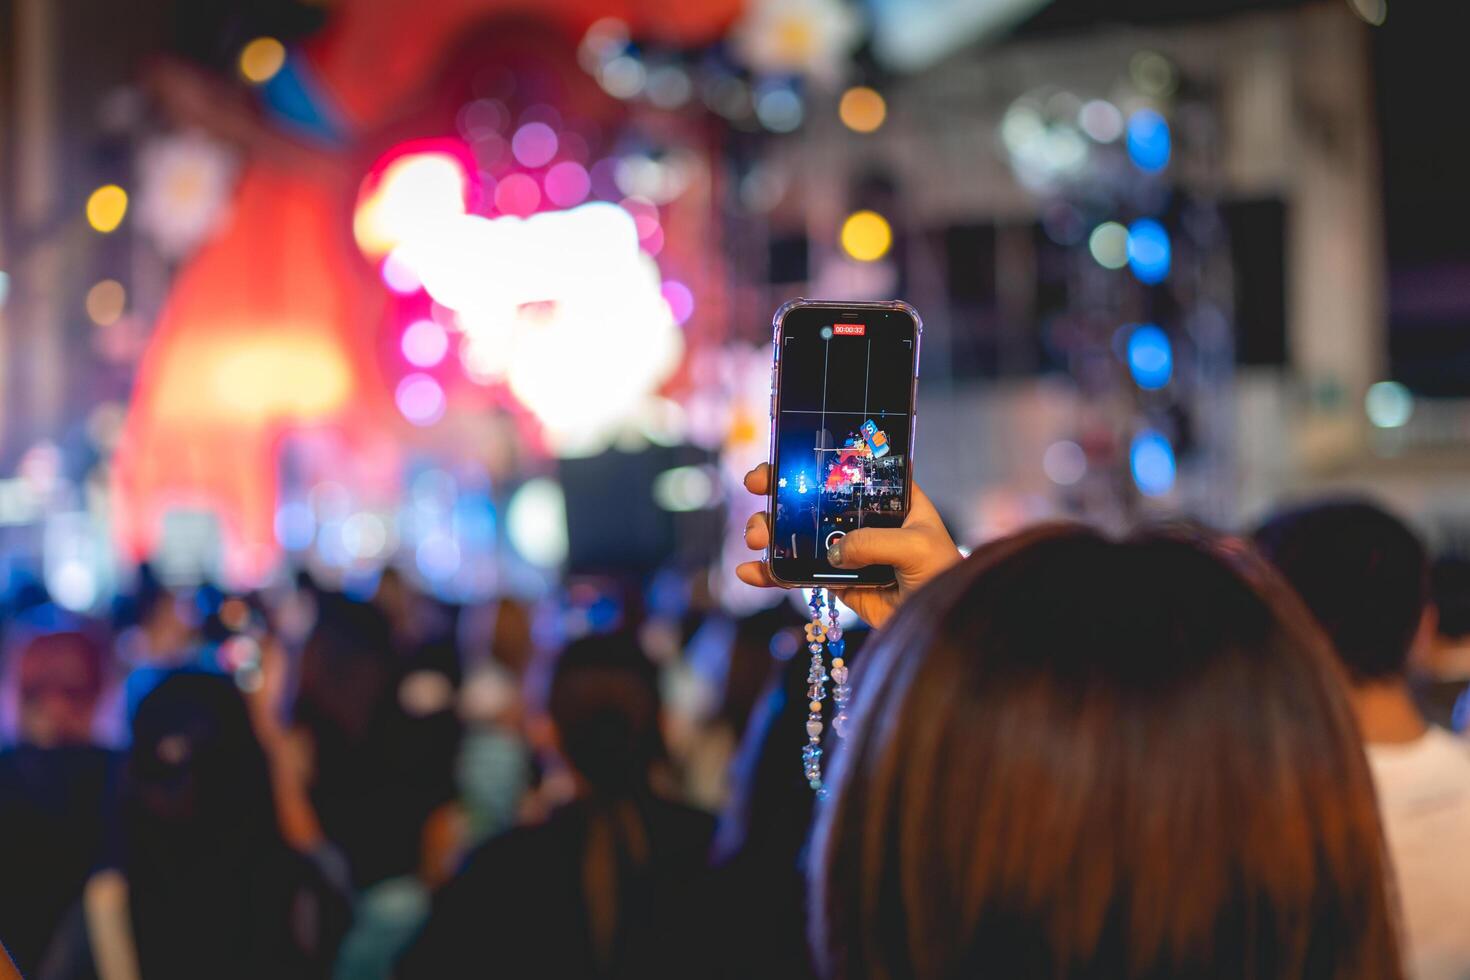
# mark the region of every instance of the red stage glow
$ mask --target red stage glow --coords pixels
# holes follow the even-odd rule
[[[335,185],[257,164],[241,182],[229,226],[180,272],[140,367],[134,398],[115,460],[114,517],[119,538],[128,553],[141,560],[157,547],[165,513],[176,507],[209,509],[221,516],[228,576],[241,581],[257,580],[275,561],[276,445],[286,431],[331,424],[350,436],[380,430],[389,402],[358,325],[376,322],[382,302],[379,288],[361,288],[364,269],[342,245],[342,211],[335,203]]]
[[[179,506],[217,513],[224,535],[225,573],[232,583],[256,582],[280,557],[275,534],[277,448],[283,439],[317,435],[395,453],[389,433],[404,425],[393,398],[396,381],[383,378],[372,352],[387,302],[380,274],[404,292],[417,292],[395,263],[382,263],[420,224],[479,211],[475,161],[461,140],[440,139],[401,144],[377,160],[363,179],[354,158],[392,132],[444,132],[443,128],[415,128],[449,50],[499,18],[526,28],[529,15],[543,20],[545,31],[530,30],[504,51],[565,63],[568,106],[602,124],[620,111],[577,69],[572,51],[589,24],[606,15],[627,20],[635,34],[691,48],[717,38],[740,13],[744,0],[687,3],[682,0],[339,0],[324,31],[298,52],[347,142],[340,150],[298,145],[251,114],[198,109],[216,103],[211,82],[187,71],[168,74],[169,106],[187,123],[211,129],[246,150],[246,163],[224,226],[179,270],[144,355],[113,471],[114,526],[122,551],[140,560],[155,551],[166,512]],[[586,197],[581,173],[553,167],[546,190],[552,203],[566,208]],[[615,161],[603,159],[587,178],[612,196]],[[432,418],[428,386],[418,385],[407,401],[422,422]],[[587,161],[586,147],[575,134],[560,134],[566,159]],[[530,213],[540,206],[541,187],[527,175],[537,202],[518,192],[512,213]],[[662,227],[642,247],[652,253],[662,245]],[[543,434],[529,429],[523,435],[532,445]]]

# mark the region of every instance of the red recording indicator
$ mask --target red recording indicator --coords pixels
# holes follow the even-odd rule
[[[834,334],[846,336],[864,336],[866,329],[865,324],[834,324],[833,329]]]

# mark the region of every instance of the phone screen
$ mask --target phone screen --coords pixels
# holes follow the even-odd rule
[[[777,334],[772,507],[771,569],[776,578],[792,584],[885,585],[895,580],[890,565],[853,570],[833,568],[825,558],[829,545],[859,527],[900,527],[908,511],[917,325],[914,317],[901,309],[851,307],[797,306],[784,315]]]

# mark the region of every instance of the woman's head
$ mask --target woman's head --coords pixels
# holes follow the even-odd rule
[[[592,635],[573,641],[557,657],[551,671],[547,707],[560,751],[593,792],[604,795],[622,795],[646,788],[652,766],[665,755],[660,728],[660,700],[656,670],[630,633]]]
[[[77,631],[59,631],[36,636],[19,650],[17,671],[18,732],[21,741],[44,748],[90,743],[97,704],[102,694],[104,667],[102,650],[92,637]]]
[[[134,720],[125,781],[125,810],[131,847],[135,850],[171,849],[187,843],[225,841],[242,845],[274,832],[274,807],[267,760],[250,721],[246,704],[233,682],[225,677],[198,672],[181,672],[168,676],[141,701]],[[140,860],[152,855],[138,854]]]
[[[836,763],[833,798],[820,814],[814,856],[814,940],[830,974],[843,977],[1351,978],[1396,977],[1398,965],[1384,883],[1385,865],[1369,775],[1328,643],[1287,588],[1241,551],[1187,535],[1147,534],[1116,541],[1077,527],[1050,525],[995,543],[932,582],[905,606],[869,651],[857,680],[857,729]]]

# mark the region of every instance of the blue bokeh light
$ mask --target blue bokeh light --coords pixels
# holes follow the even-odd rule
[[[1127,345],[1127,361],[1133,378],[1140,388],[1147,390],[1159,390],[1169,383],[1172,375],[1173,356],[1171,343],[1164,331],[1154,324],[1139,324],[1132,328]]]
[[[1128,155],[1134,164],[1146,172],[1155,173],[1165,168],[1171,158],[1171,135],[1169,125],[1162,115],[1151,109],[1139,109],[1128,118],[1126,143]]]
[[[1130,226],[1127,245],[1128,263],[1135,277],[1141,282],[1148,285],[1158,284],[1168,276],[1171,266],[1171,245],[1168,233],[1160,223],[1154,219],[1144,218],[1136,221]]]
[[[1168,493],[1174,485],[1176,473],[1176,464],[1173,448],[1168,439],[1156,430],[1147,429],[1135,436],[1130,447],[1130,465],[1134,480],[1140,491],[1147,496],[1158,496]]]
[[[283,504],[277,511],[274,523],[276,538],[283,548],[289,551],[301,551],[310,547],[316,535],[316,522],[311,507],[304,501],[294,501]]]
[[[459,538],[476,549],[493,548],[496,542],[497,518],[494,502],[488,493],[477,490],[461,493],[454,505],[454,526]]]

